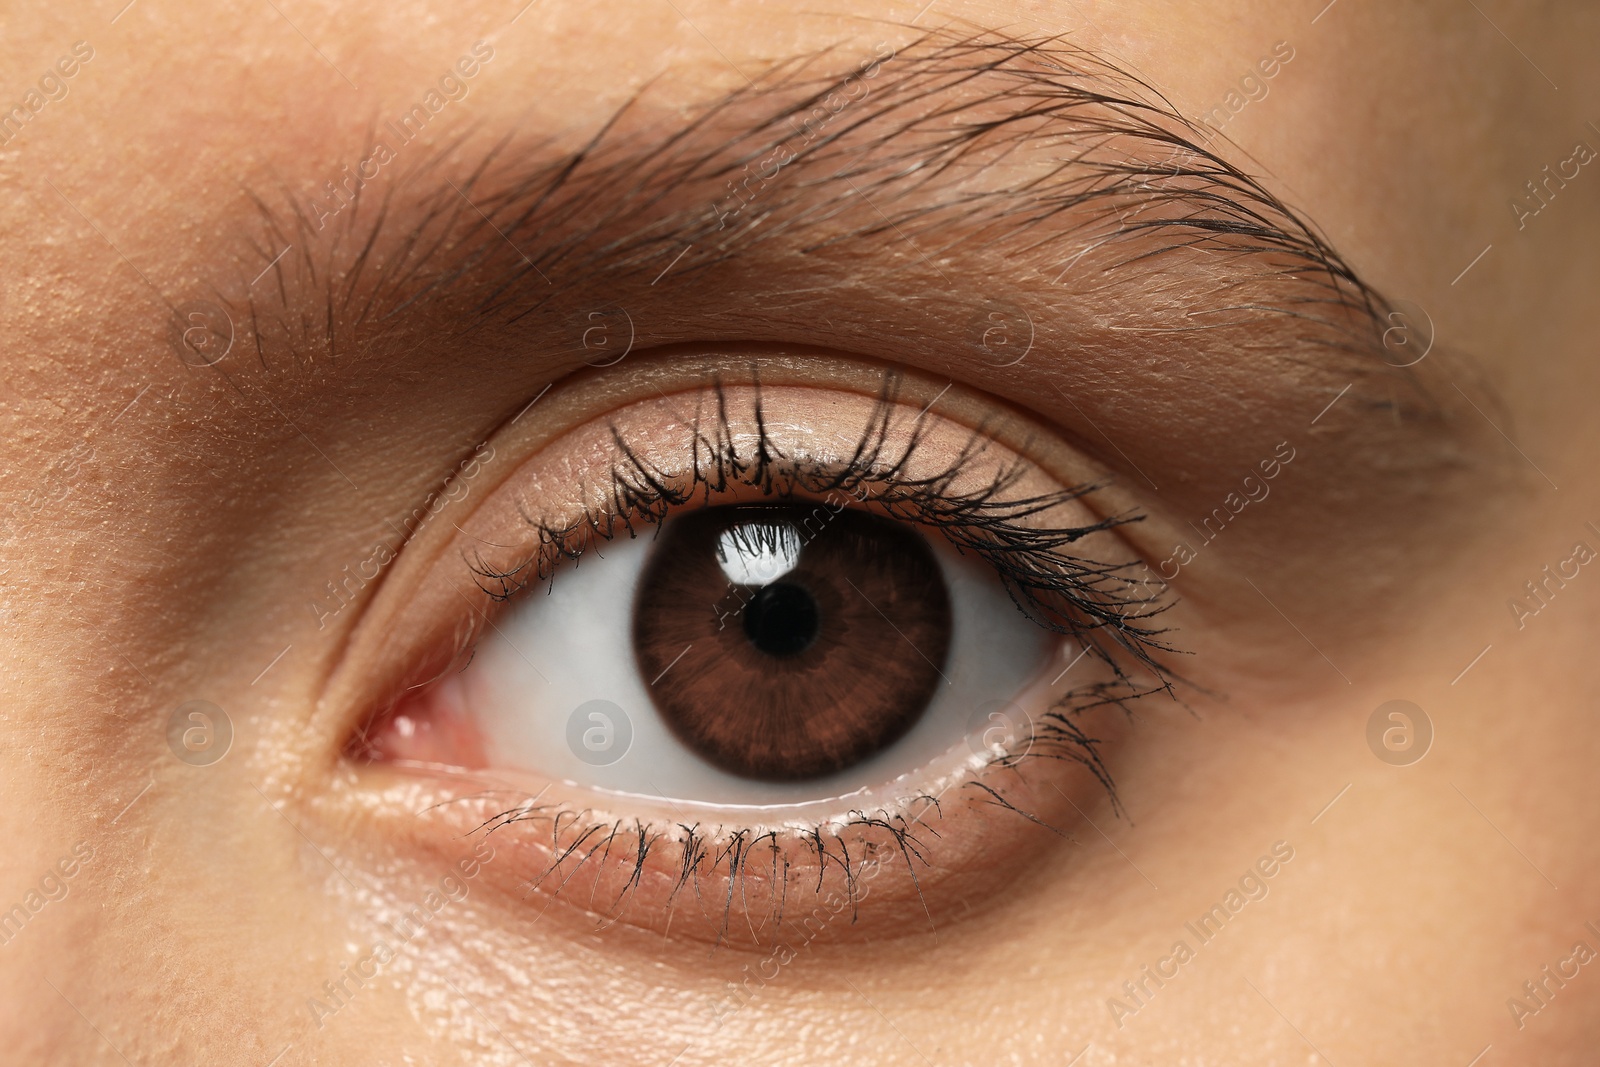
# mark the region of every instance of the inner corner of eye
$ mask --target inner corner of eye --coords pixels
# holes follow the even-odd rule
[[[346,746],[346,755],[362,761],[471,769],[481,769],[492,765],[486,754],[483,736],[465,706],[461,675],[452,673],[409,691],[385,711],[366,722]]]
[[[1059,640],[1020,613],[992,565],[956,551],[943,537],[873,510],[811,499],[779,498],[681,509],[664,520],[656,536],[611,541],[603,555],[557,572],[546,595],[512,600],[483,637],[468,667],[406,697],[363,737],[364,755],[380,760],[505,770],[641,801],[740,807],[810,805],[845,797],[855,804],[881,787],[903,794],[920,780],[979,766],[991,754],[997,710],[1009,708],[1012,721],[1039,717],[1046,707],[1025,707]]]

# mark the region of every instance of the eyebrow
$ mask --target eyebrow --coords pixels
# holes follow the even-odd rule
[[[1238,327],[1370,358],[1388,307],[1307,221],[1220,153],[1214,134],[1186,119],[1150,85],[1064,39],[934,32],[896,49],[880,44],[859,57],[836,49],[785,60],[686,119],[652,102],[648,85],[575,148],[560,150],[516,130],[484,148],[476,127],[385,176],[363,177],[386,133],[312,199],[286,186],[250,194],[257,214],[251,269],[272,276],[277,300],[258,299],[245,284],[218,291],[250,319],[259,354],[282,341],[301,359],[356,348],[428,306],[446,311],[456,334],[496,332],[574,299],[585,307],[620,291],[686,294],[700,286],[736,293],[754,271],[807,273],[816,290],[848,289],[870,265],[880,278],[900,276],[909,291],[982,307],[984,283],[952,278],[951,256],[993,262],[1080,297],[1083,330],[1105,336],[1232,334]]]

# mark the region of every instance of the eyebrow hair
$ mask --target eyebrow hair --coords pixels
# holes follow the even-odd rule
[[[475,128],[436,148],[373,194],[362,174],[345,169],[343,187],[330,183],[320,206],[281,186],[275,199],[251,192],[262,228],[251,247],[277,284],[278,308],[245,296],[259,354],[276,337],[305,352],[349,350],[424,303],[447,305],[461,333],[514,324],[570,294],[653,288],[669,273],[677,292],[742,263],[776,271],[802,263],[831,287],[847,286],[857,271],[892,247],[900,274],[921,273],[922,285],[970,302],[983,284],[956,285],[939,262],[958,253],[1020,265],[1053,287],[1067,279],[1096,297],[1097,327],[1151,334],[1191,334],[1276,323],[1279,335],[1368,358],[1375,351],[1387,306],[1307,221],[1213,148],[1216,137],[1185,118],[1151,86],[1065,39],[934,31],[883,56],[881,46],[839,74],[837,49],[785,60],[675,125],[642,89],[575,149],[532,143],[515,129],[462,165],[480,131]]]

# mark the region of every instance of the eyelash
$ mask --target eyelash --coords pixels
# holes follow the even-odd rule
[[[1112,678],[1069,689],[1038,720],[1025,753],[995,755],[988,766],[1012,768],[1037,757],[1065,760],[1085,767],[1104,787],[1116,812],[1122,811],[1113,780],[1098,751],[1100,740],[1086,733],[1075,719],[1091,709],[1113,706],[1130,716],[1129,702],[1162,691],[1173,697],[1178,679],[1160,658],[1175,651],[1149,621],[1169,607],[1166,585],[1131,576],[1139,562],[1099,563],[1063,551],[1079,539],[1142,520],[1142,515],[1121,515],[1074,527],[1029,526],[1027,522],[1103,487],[1092,483],[1010,500],[1007,493],[1032,469],[1019,458],[972,490],[955,490],[983,456],[991,439],[980,425],[946,469],[913,478],[906,470],[927,435],[931,410],[922,408],[898,449],[890,441],[899,394],[899,377],[889,371],[846,463],[822,464],[785,456],[769,435],[758,382],[753,406],[758,440],[741,455],[733,439],[727,395],[719,378],[700,393],[689,429],[693,459],[685,476],[672,476],[644,459],[614,424],[610,429],[617,452],[602,505],[589,505],[573,520],[558,526],[524,513],[538,546],[510,567],[493,567],[479,553],[467,563],[482,592],[502,605],[536,583],[551,585],[558,569],[619,536],[661,526],[670,515],[740,486],[767,496],[814,498],[836,512],[853,500],[895,519],[936,530],[960,553],[970,552],[993,568],[1019,610],[1044,629],[1078,641],[1083,651],[1111,669]],[[737,892],[763,841],[771,845],[774,880],[780,862],[778,833],[791,834],[815,854],[819,892],[829,864],[839,867],[854,918],[861,870],[855,867],[843,833],[853,828],[885,831],[911,871],[927,861],[916,827],[930,811],[942,815],[939,798],[925,794],[909,798],[902,813],[853,811],[847,819],[800,829],[758,830],[678,824],[674,841],[683,851],[674,896],[693,882],[697,899],[701,882],[725,864],[730,894]],[[486,833],[529,820],[549,820],[553,860],[529,886],[536,888],[590,842],[577,867],[560,878],[564,887],[596,853],[607,859],[619,837],[633,838],[633,870],[613,908],[637,885],[650,850],[670,834],[636,821],[597,822],[590,811],[537,803],[536,799],[493,816],[477,828]],[[990,802],[1054,830],[980,780],[968,779]],[[1140,684],[1133,675],[1139,667],[1155,677],[1154,684]],[[785,895],[791,862],[780,857]],[[857,862],[877,861],[870,842]]]

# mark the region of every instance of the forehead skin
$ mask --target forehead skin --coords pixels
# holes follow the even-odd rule
[[[1213,108],[1280,39],[1295,45],[1296,61],[1226,126],[1233,157],[1318,226],[1370,284],[1427,307],[1443,343],[1467,348],[1504,406],[1495,417],[1561,490],[1518,499],[1495,550],[1437,600],[1444,678],[1481,644],[1447,617],[1455,604],[1499,621],[1503,604],[1595,509],[1597,265],[1600,178],[1586,170],[1556,202],[1563,214],[1518,228],[1507,201],[1581,139],[1600,145],[1600,11],[1570,3],[1465,5],[1292,2],[959,3],[885,5],[649,2],[331,4],[291,0],[210,8],[167,0],[42,6],[8,10],[0,40],[3,100],[17,99],[80,39],[95,54],[0,152],[1,467],[6,501],[0,774],[5,904],[84,838],[105,843],[72,891],[65,922],[0,951],[1,1043],[40,1063],[181,1062],[269,1062],[315,984],[363,937],[308,899],[290,833],[265,799],[297,781],[290,755],[217,797],[142,788],[153,776],[150,745],[117,739],[114,722],[155,721],[192,693],[247,686],[275,649],[291,642],[301,605],[216,596],[231,574],[321,576],[304,544],[241,560],[225,546],[253,521],[297,507],[283,471],[320,461],[302,445],[307,430],[246,382],[248,430],[224,385],[197,386],[168,343],[173,307],[232,283],[245,262],[225,221],[251,219],[247,189],[314,190],[364,153],[374,117],[402,113],[482,38],[496,55],[445,114],[460,131],[520,129],[573,150],[648,83],[659,106],[703,106],[774,63],[829,47],[848,58],[940,25],[1071,36],[1145,79],[1188,116]],[[1280,944],[1303,947],[1298,971],[1275,978],[1308,1013],[1331,972],[1322,1033],[1391,1050],[1466,1004],[1489,1015],[1569,939],[1547,916],[1578,914],[1597,890],[1581,756],[1597,749],[1570,721],[1596,689],[1586,634],[1600,616],[1600,581],[1568,592],[1568,619],[1484,662],[1452,728],[1488,739],[1508,708],[1537,708],[1500,771],[1487,741],[1457,763],[1509,812],[1521,804],[1549,815],[1520,823],[1549,861],[1567,855],[1558,896],[1497,869],[1458,900],[1429,911],[1438,884],[1415,871],[1414,849],[1479,878],[1466,845],[1362,836],[1299,912],[1325,922],[1275,929]],[[1146,931],[1083,929],[1064,916],[1072,941],[1047,953],[1000,934],[980,949],[932,948],[913,989],[854,987],[808,976],[745,1011],[722,1059],[899,1062],[980,1062],[1001,1046],[1019,1062],[1064,1062],[1103,1026],[1104,974],[1135,974],[1139,960],[1118,953]],[[437,948],[437,974],[489,974],[464,990],[432,981],[446,1026],[427,1030],[398,1005],[366,1005],[305,1062],[459,1062],[468,1047],[488,1062],[574,1062],[669,1062],[701,1026],[681,1013],[681,988],[711,1002],[736,974],[664,967],[648,976],[594,945],[463,918],[470,932]],[[1304,1062],[1302,1047],[1245,987],[1215,999],[1189,989],[1173,1030],[1147,1029],[1125,1062],[1179,1062],[1192,1032],[1227,1063]],[[369,456],[356,488],[293,515],[306,530],[340,530],[338,514],[392,494],[403,480]],[[1571,1011],[1522,1045],[1551,1061],[1595,1036],[1574,989]],[[383,399],[417,384],[376,380],[350,390],[348,428],[383,427]],[[94,470],[64,498],[32,503],[74,448],[92,450]],[[444,418],[384,454],[394,465],[461,443]],[[1434,923],[1421,962],[1378,958],[1410,923]],[[1384,967],[1412,1000],[1396,1005],[1348,989]],[[272,970],[307,945],[338,946],[315,966]],[[1350,959],[1337,957],[1344,925],[1373,930]],[[1537,952],[1497,949],[1521,927],[1537,931]],[[917,1038],[914,1056],[872,1005],[881,1005]],[[1433,812],[1420,803],[1405,818],[1425,838]],[[494,387],[461,382],[460,395],[479,403]],[[1264,756],[1239,773],[1286,774]],[[1405,899],[1405,917],[1371,912]]]

